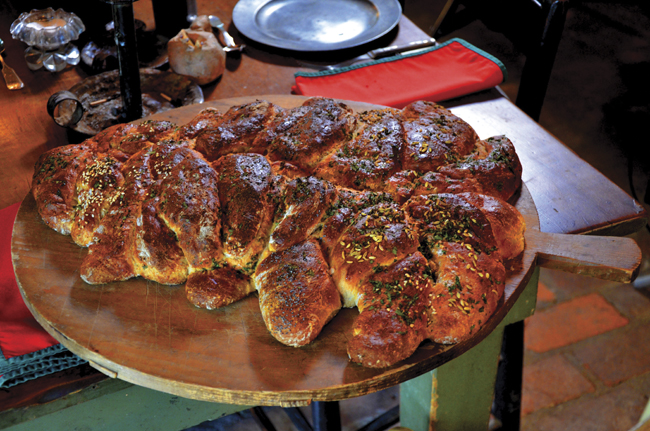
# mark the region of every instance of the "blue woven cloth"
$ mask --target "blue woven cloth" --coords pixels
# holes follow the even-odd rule
[[[76,356],[48,335],[33,318],[24,304],[15,279],[11,257],[11,238],[14,222],[19,206],[15,204],[0,210],[0,388],[7,388],[42,376],[85,363],[86,361]]]
[[[8,388],[33,379],[49,374],[86,363],[87,362],[74,354],[60,344],[53,346],[20,356],[12,357],[7,360],[0,350],[0,388]]]

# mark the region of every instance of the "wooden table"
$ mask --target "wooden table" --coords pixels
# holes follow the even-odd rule
[[[540,230],[551,233],[591,233],[623,235],[636,231],[645,224],[647,215],[641,206],[614,184],[586,163],[517,108],[496,89],[443,103],[473,126],[481,137],[505,134],[515,143],[524,167],[524,179],[539,213]],[[0,390],[0,426],[15,424],[15,430],[42,419],[50,426],[56,424],[65,429],[66,419],[76,407],[94,413],[85,418],[96,425],[102,422],[100,411],[103,402],[130,415],[131,421],[123,420],[135,428],[154,423],[176,429],[239,410],[243,407],[178,398],[98,375],[87,367],[81,367],[6,390]],[[0,142],[4,151],[0,163],[0,178],[3,188],[0,194],[0,208],[22,200],[29,191],[34,162],[43,151],[63,144],[80,142],[84,137],[56,125],[46,113],[45,106],[51,93],[69,88],[87,76],[80,66],[56,74],[29,71],[21,56],[25,45],[11,39],[7,29],[20,12],[44,5],[4,0],[0,4],[0,36],[6,43],[6,59],[27,85],[23,90],[10,92],[4,86],[0,89]],[[504,324],[524,319],[534,309],[536,277],[532,281],[511,313],[485,341],[471,351],[433,371],[402,385],[402,415],[413,419],[408,425],[415,429],[428,429],[433,381],[438,385],[438,395],[452,405],[455,401],[448,388],[460,385],[458,380],[444,380],[461,372],[468,377],[462,381],[469,386],[468,391],[455,390],[456,394],[475,394],[476,400],[463,399],[464,404],[485,403],[484,394],[494,383],[492,378],[477,378],[482,375],[493,374],[495,363],[487,372],[480,358],[494,355],[499,349]],[[247,41],[249,45],[244,56],[229,58],[224,76],[216,83],[203,88],[206,100],[245,96],[290,93],[294,71],[300,70],[297,60],[284,51],[272,50]],[[406,18],[402,18],[398,29],[362,50],[426,38],[425,34]],[[217,14],[228,23],[236,0],[222,0],[218,2],[198,1],[199,13]],[[150,4],[142,0],[135,4],[137,16],[152,24]],[[440,424],[459,420],[441,404],[436,421]],[[157,419],[135,420],[139,408],[157,408]],[[198,413],[190,419],[177,417],[183,408]],[[353,50],[344,54],[351,57],[360,52]],[[139,403],[125,403],[127,395],[129,400],[138,399]],[[235,39],[242,39],[231,25]],[[428,393],[429,397],[419,397],[420,393]]]

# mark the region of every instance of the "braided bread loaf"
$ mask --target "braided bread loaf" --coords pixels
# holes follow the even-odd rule
[[[223,114],[209,107],[184,126],[155,121],[114,126],[80,144],[52,149],[41,156],[36,165],[32,189],[43,222],[89,250],[81,266],[81,277],[89,284],[113,282],[140,276],[163,284],[185,284],[188,301],[207,310],[225,306],[257,290],[263,319],[270,333],[283,344],[300,347],[313,341],[341,307],[358,307],[360,314],[352,329],[347,350],[351,360],[369,367],[387,367],[411,355],[425,338],[440,343],[456,343],[469,337],[487,321],[502,299],[506,275],[503,262],[523,252],[524,219],[507,201],[521,185],[521,166],[511,142],[503,136],[480,141],[473,129],[446,109],[429,102],[415,102],[401,110],[385,109],[356,113],[339,101],[313,97],[297,108],[285,109],[263,100],[233,107]]]

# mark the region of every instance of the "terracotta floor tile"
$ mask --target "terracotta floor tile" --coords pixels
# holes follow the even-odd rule
[[[633,327],[603,335],[586,344],[574,349],[573,354],[581,363],[607,385],[612,386],[636,376],[650,371],[650,330],[646,325],[642,324]]]
[[[604,297],[618,309],[622,314],[631,319],[637,318],[643,316],[650,316],[650,299],[644,295],[644,290],[636,289],[630,284],[621,284],[616,286],[616,288],[603,292]]]
[[[538,284],[537,299],[538,302],[542,303],[546,303],[554,301],[556,297],[554,293],[548,288],[546,284],[540,281]]]
[[[542,408],[551,407],[578,397],[586,393],[594,392],[595,388],[590,381],[586,378],[562,355],[555,355],[528,366],[524,369],[522,399],[522,416]]]
[[[538,352],[543,352],[571,344],[625,325],[629,321],[624,317],[600,295],[594,293],[567,301],[535,314],[526,320],[525,339],[526,348]]]
[[[558,406],[552,409],[541,410],[522,418],[521,431],[556,431],[560,430],[581,431],[628,431],[636,424],[644,408],[647,401],[645,394],[648,389],[648,379],[643,379],[642,385],[621,385],[599,396],[586,395],[576,400]]]
[[[612,284],[613,282],[575,274],[568,273],[563,271],[542,268],[540,274],[540,281],[553,290],[558,301],[565,301],[577,297],[582,296],[595,291],[601,288]]]

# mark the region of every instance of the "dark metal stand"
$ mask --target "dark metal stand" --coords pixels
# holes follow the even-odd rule
[[[294,407],[284,409],[285,413],[287,414],[294,425],[299,431],[313,431],[313,428],[301,411],[300,408]]]
[[[524,322],[520,321],[505,326],[504,330],[500,361],[498,366],[493,409],[493,414],[502,424],[500,430],[505,431],[515,431],[520,429],[522,384],[523,377],[524,335]]]
[[[156,33],[172,39],[180,30],[189,27],[187,18],[190,13],[196,14],[196,10],[195,2],[183,0],[177,0],[173,1],[167,0],[152,0],[152,4],[156,29]],[[192,12],[190,9],[194,9]]]
[[[120,87],[124,110],[122,117],[123,122],[129,122],[141,118],[143,113],[142,106],[142,96],[140,82],[139,65],[133,8],[133,2],[136,0],[103,0],[112,6],[112,13],[115,29],[115,41],[117,49],[120,80]]]
[[[258,426],[262,431],[277,431],[273,424],[264,411],[261,407],[257,406],[250,409],[254,420]]]
[[[337,402],[312,402],[312,421],[314,430],[319,431],[340,431],[341,427],[339,403]]]
[[[299,408],[285,408],[284,411],[289,417],[296,428],[301,431],[339,431],[342,429],[340,417],[340,410],[338,400],[333,402],[313,402],[311,406],[312,410],[313,427],[307,420],[302,413]],[[399,421],[399,405],[392,408],[359,429],[356,431],[382,431],[387,429]]]

